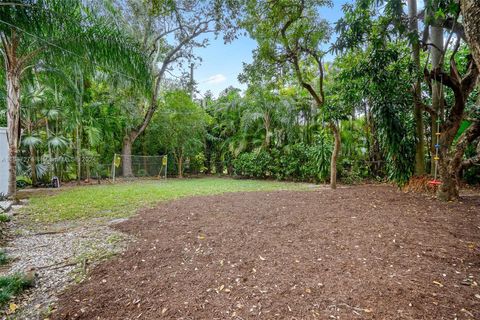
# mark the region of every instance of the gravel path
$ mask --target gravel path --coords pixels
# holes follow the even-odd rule
[[[42,320],[48,317],[58,294],[71,284],[82,281],[89,269],[99,262],[125,249],[128,236],[111,228],[110,224],[122,221],[114,221],[108,224],[88,223],[74,225],[65,225],[51,232],[44,232],[32,231],[27,228],[17,224],[14,219],[11,228],[15,235],[6,248],[7,253],[13,260],[9,267],[4,273],[9,274],[17,272],[35,273],[35,286],[26,292],[20,302],[18,311],[12,315],[3,315],[3,319]]]

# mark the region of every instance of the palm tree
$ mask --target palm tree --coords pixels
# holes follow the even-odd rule
[[[1,53],[4,60],[7,88],[7,126],[9,150],[9,181],[8,194],[13,197],[16,192],[16,160],[20,128],[20,101],[22,80],[31,75],[32,70],[44,70],[46,65],[67,64],[74,62],[84,65],[96,65],[101,64],[103,68],[120,68],[124,72],[141,80],[142,85],[147,86],[150,79],[149,74],[147,60],[136,48],[129,39],[104,18],[94,14],[95,10],[88,10],[80,0],[24,0],[13,3],[5,3],[0,6],[0,27]]]

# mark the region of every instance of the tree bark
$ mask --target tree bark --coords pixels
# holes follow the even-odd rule
[[[330,187],[335,190],[337,186],[337,161],[338,157],[341,147],[341,138],[338,126],[332,121],[330,124],[330,127],[333,133],[334,137],[334,146],[331,157]]]
[[[131,177],[133,176],[132,163],[132,147],[134,140],[132,140],[131,135],[132,134],[126,134],[123,139],[122,152],[122,176],[125,177]]]
[[[463,23],[467,40],[474,59],[478,67],[480,67],[480,2],[477,0],[460,0],[461,10],[463,18]]]
[[[432,106],[433,112],[431,118],[431,144],[430,148],[431,152],[431,166],[430,171],[432,175],[435,173],[435,161],[434,157],[435,153],[435,148],[437,137],[437,120],[443,119],[443,84],[438,81],[433,81],[432,88]],[[434,46],[431,47],[432,65],[433,69],[440,67],[442,63],[442,52],[438,48],[444,48],[443,32],[443,28],[439,27],[431,26],[431,41]]]
[[[459,189],[456,174],[454,168],[450,165],[448,160],[445,160],[443,164],[440,167],[440,172],[442,179],[442,183],[438,189],[437,196],[440,200],[445,201],[452,201],[458,199],[459,195]]]
[[[7,39],[4,33],[1,34],[1,38],[3,47],[3,52],[6,74],[7,96],[7,137],[9,149],[9,174],[7,195],[10,197],[15,197],[16,193],[16,165],[20,126],[20,96],[21,92],[20,87],[21,67],[21,63],[17,57],[18,39],[15,33],[13,31],[11,38]]]
[[[454,153],[442,159],[441,172],[443,183],[440,187],[437,195],[441,200],[448,201],[456,200],[459,196],[459,182],[464,162],[462,161],[465,151],[470,143],[476,140],[480,135],[480,122],[477,121],[470,125],[470,127],[466,130],[458,140]]]
[[[177,166],[178,178],[183,178],[183,151],[179,151],[181,152],[175,153],[175,155],[177,162]]]
[[[417,74],[414,86],[414,111],[416,142],[415,164],[414,171],[415,175],[423,175],[425,172],[425,150],[424,139],[423,110],[421,103],[421,92],[420,79]],[[417,0],[408,0],[409,18],[409,29],[411,33],[418,34],[417,4]],[[417,73],[420,69],[420,47],[418,39],[415,39],[412,43],[412,57]]]
[[[479,70],[474,62],[470,60],[468,62],[466,75],[462,78],[459,73],[454,59],[450,59],[450,73],[448,74],[437,68],[430,73],[430,78],[441,82],[452,89],[455,98],[455,102],[448,112],[448,116],[441,127],[440,144],[440,159],[439,166],[441,177],[443,182],[439,189],[438,194],[439,199],[448,201],[457,199],[459,197],[458,186],[458,180],[462,165],[462,159],[468,144],[474,141],[480,134],[480,125],[477,121],[467,129],[458,140],[454,148],[451,148],[461,123],[464,117],[466,101],[476,85],[479,74]]]

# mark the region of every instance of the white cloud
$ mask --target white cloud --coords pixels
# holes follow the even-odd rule
[[[207,84],[219,84],[224,82],[228,79],[222,74],[216,74],[209,77],[205,80],[203,82]]]

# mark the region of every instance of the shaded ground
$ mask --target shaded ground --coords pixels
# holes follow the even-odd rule
[[[62,295],[54,319],[315,319],[480,319],[480,197],[465,198],[459,203],[442,203],[417,195],[405,194],[385,186],[362,186],[342,189],[305,192],[285,191],[229,194],[214,196],[187,198],[162,204],[155,208],[147,209],[128,221],[117,225],[120,230],[138,237],[123,254],[96,267],[81,285],[73,286]]]

